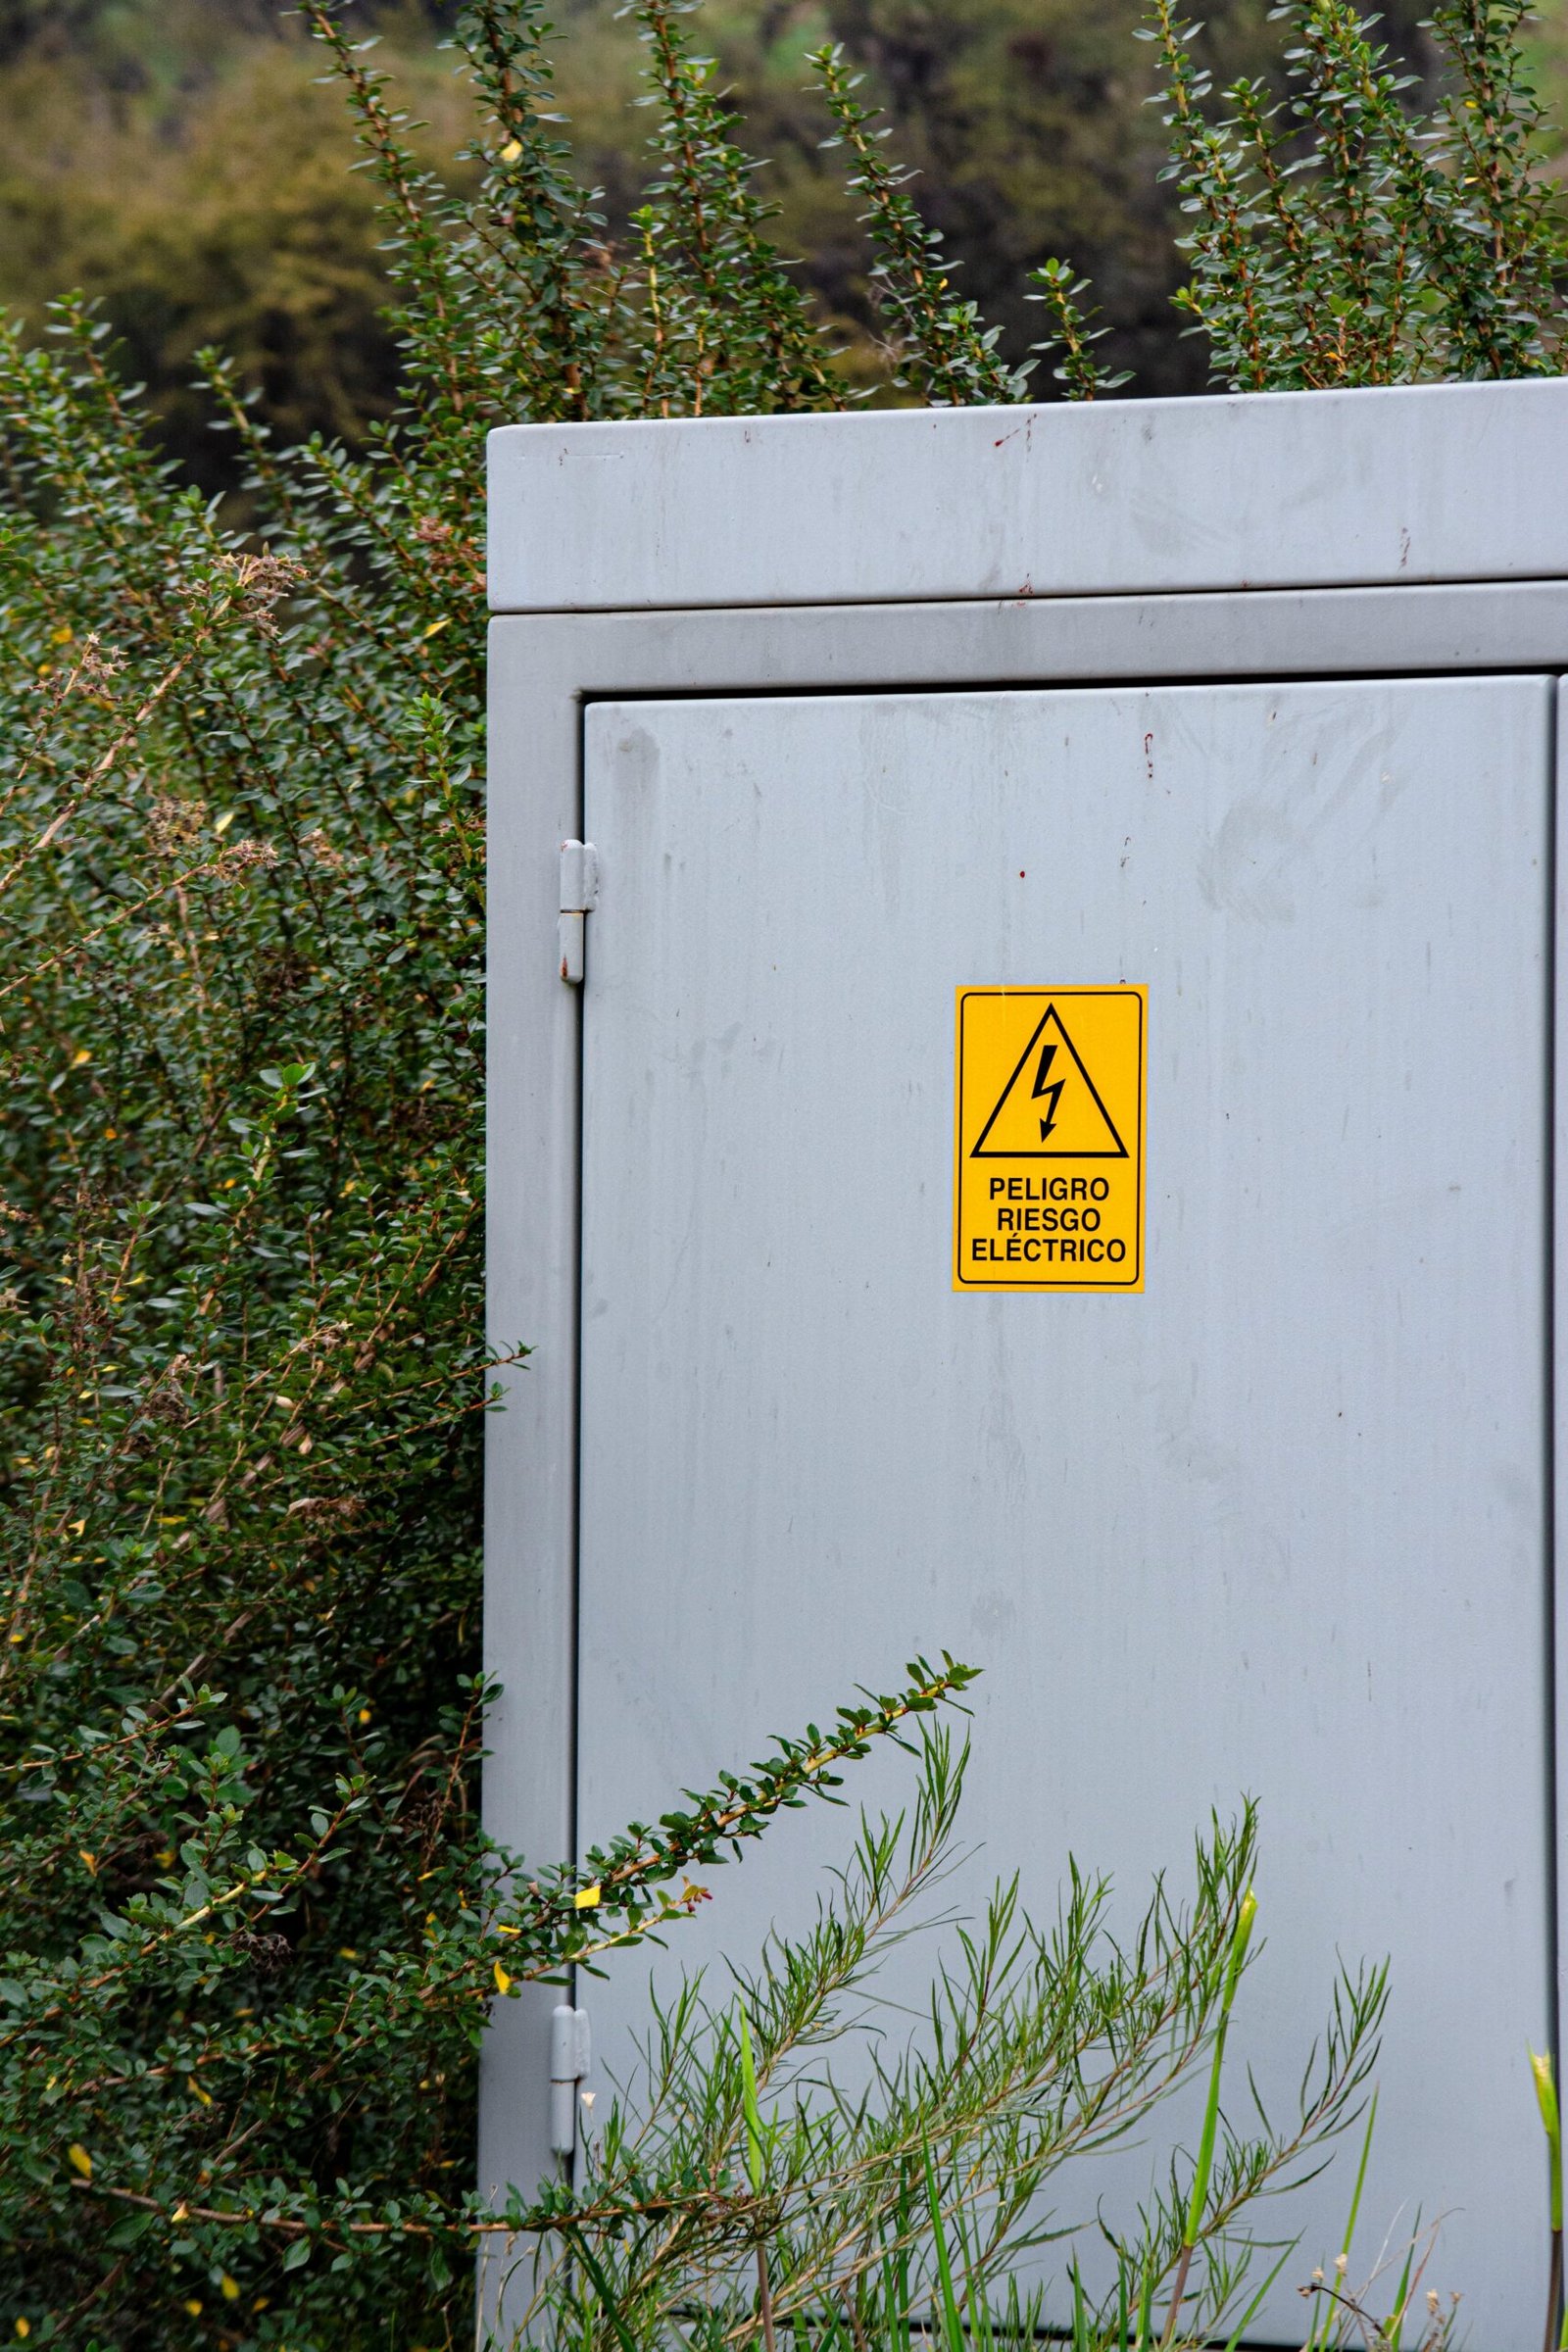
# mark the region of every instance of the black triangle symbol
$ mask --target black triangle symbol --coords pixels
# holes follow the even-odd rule
[[[1124,1158],[1128,1156],[1124,1144],[1054,1003],[1048,1004],[969,1153],[975,1157],[1038,1158],[1060,1157],[1083,1158]],[[987,1140],[1048,1027],[1054,1019],[1058,1037],[1097,1106],[1115,1149],[1066,1152],[1045,1148],[1032,1151],[987,1149]],[[1044,1060],[1035,1092],[1042,1092],[1046,1071]],[[1050,1122],[1041,1122],[1048,1131]]]

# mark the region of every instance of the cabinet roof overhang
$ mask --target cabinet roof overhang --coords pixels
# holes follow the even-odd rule
[[[1018,407],[506,426],[489,435],[489,596],[496,612],[568,612],[1076,596],[1568,577],[1568,378],[1511,382]]]

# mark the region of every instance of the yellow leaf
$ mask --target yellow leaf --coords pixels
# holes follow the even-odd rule
[[[184,2310],[192,2317],[200,2317],[204,2308],[202,2302],[196,2298],[190,2298],[185,2301],[183,2305]]]
[[[72,1066],[78,1067],[91,1060],[92,1053],[90,1049],[82,1048],[74,1054]]]
[[[231,810],[226,812],[217,820],[214,830],[216,835],[221,836],[234,821],[235,811]]]
[[[220,2276],[220,2290],[225,2300],[233,2301],[238,2299],[241,2291],[237,2282],[225,2273]]]
[[[573,1907],[578,1910],[590,1909],[598,1906],[602,1899],[602,1888],[600,1883],[596,1883],[577,1891],[573,1897]]]
[[[96,1858],[89,1852],[78,1848],[79,1856],[90,1875],[96,1875]]]
[[[176,2224],[182,2223],[189,2218],[189,2211],[188,2204],[182,2199],[170,2218]]]
[[[499,151],[501,161],[508,163],[515,161],[522,151],[521,142],[515,138],[511,138]],[[65,633],[69,637],[70,631]]]
[[[19,2317],[15,2323],[15,2333],[22,2338],[27,2338],[30,2334],[30,2323],[24,2317]]]
[[[93,2172],[93,2164],[91,2156],[79,2143],[73,2143],[67,2151],[69,2160],[72,2165],[82,2178],[90,2180]]]
[[[211,2107],[214,2103],[211,2095],[207,2093],[194,2078],[190,2076],[187,2080],[187,2086],[194,2096],[205,2106]]]
[[[428,626],[423,632],[423,636],[426,640],[432,637],[450,624],[451,615],[447,615],[440,618]]]
[[[494,1965],[494,1979],[498,1992],[504,1996],[510,1991],[513,1980],[498,1960]]]
[[[74,641],[74,632],[70,624],[62,624],[51,632],[50,643],[57,645],[69,644]]]
[[[360,1955],[358,1950],[353,1947],[340,1947],[339,1956],[345,1960],[358,1961]]]

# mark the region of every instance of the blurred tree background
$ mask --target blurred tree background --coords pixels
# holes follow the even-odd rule
[[[232,460],[190,384],[192,355],[209,340],[232,353],[269,420],[289,441],[320,428],[353,444],[396,400],[398,355],[379,314],[386,293],[368,181],[355,173],[340,106],[299,23],[270,0],[0,0],[0,299],[41,332],[48,299],[78,287],[103,301],[130,374],[149,385],[171,455],[208,490],[230,487]],[[819,154],[826,117],[804,88],[808,50],[841,40],[889,111],[897,154],[918,170],[915,197],[962,268],[961,290],[1004,326],[1004,350],[1017,359],[1045,329],[1024,296],[1024,272],[1055,253],[1092,276],[1111,326],[1104,363],[1135,371],[1131,390],[1169,395],[1202,388],[1205,360],[1169,302],[1180,277],[1175,193],[1157,174],[1164,155],[1152,50],[1133,39],[1141,0],[707,0],[702,32],[739,97],[781,213],[780,241],[844,337],[850,370],[867,333],[864,242],[833,159]],[[645,172],[637,40],[608,0],[561,0],[560,87],[587,178],[602,185],[612,222],[638,202]],[[447,10],[432,0],[361,0],[347,20],[376,36],[426,128],[418,135],[431,161],[448,168],[465,130],[460,94],[440,46]],[[1205,51],[1221,84],[1241,72],[1279,73],[1280,41],[1265,0],[1216,0],[1206,14]],[[1550,0],[1534,41],[1544,90],[1568,90],[1568,0]],[[1421,86],[1432,79],[1420,0],[1393,0],[1384,28]],[[1057,390],[1043,368],[1038,396]]]

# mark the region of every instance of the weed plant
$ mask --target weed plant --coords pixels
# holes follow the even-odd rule
[[[878,1991],[878,1974],[950,1866],[965,1757],[940,1726],[919,1741],[919,1790],[906,1818],[869,1822],[808,1933],[771,1938],[754,1972],[733,1965],[718,1998],[694,1980],[655,2012],[638,2078],[596,2134],[572,2201],[532,2219],[535,2252],[516,2254],[512,2302],[529,2340],[616,2349],[791,2339],[817,2352],[911,2345],[1021,2347],[1063,2319],[1044,2275],[1065,2277],[1074,2343],[1101,2352],[1240,2340],[1297,2249],[1259,2222],[1259,2202],[1311,2178],[1363,2106],[1388,1990],[1382,1969],[1343,1974],[1322,2034],[1305,2056],[1298,2109],[1277,2128],[1254,2095],[1222,2099],[1227,2036],[1253,1937],[1255,1821],[1250,1811],[1198,1840],[1189,1896],[1160,1882],[1130,1931],[1111,1933],[1109,1885],[1072,1871],[1054,1917],[1040,1925],[1021,1908],[1016,1880],[998,1885],[977,1920],[945,1936],[925,2007],[912,2020]],[[1082,2211],[1096,2156],[1156,2138],[1160,2104],[1184,2082],[1202,2092],[1197,2153],[1174,2151],[1143,2200],[1118,2220],[1110,2200]],[[1340,2340],[1339,2316],[1326,2308],[1325,2343]]]
[[[552,2249],[528,2275],[541,2326],[623,2351],[673,2328],[905,2339],[925,2294],[946,2330],[1033,2324],[998,2280],[1059,2168],[1217,2051],[1252,1829],[1214,1834],[1184,1911],[1157,1903],[1127,1953],[1108,1947],[1095,1883],[1075,1880],[1049,1931],[1001,1900],[937,1984],[928,2041],[876,2074],[874,2096],[814,2110],[789,2071],[838,2021],[861,1962],[946,1838],[957,1775],[937,1743],[906,1838],[870,1831],[832,1912],[711,2015],[696,1997],[661,2022],[652,2107],[605,2131],[586,2182],[487,2213],[472,2176],[474,2055],[488,2006],[529,1981],[677,1927],[703,1871],[864,1751],[962,1692],[966,1668],[931,1666],[573,1869],[491,1852],[472,1810],[487,1693],[476,1676],[478,1438],[500,1361],[479,1343],[481,434],[494,421],[844,407],[849,385],[770,239],[759,179],[678,0],[636,0],[652,103],[648,197],[614,244],[556,121],[538,0],[476,0],[456,33],[476,105],[462,195],[419,166],[393,93],[324,7],[306,11],[349,98],[398,282],[406,407],[359,458],[321,439],[279,457],[216,352],[200,364],[213,417],[249,468],[256,531],[240,543],[158,457],[90,312],[63,306],[47,350],[0,332],[0,1004],[4,1640],[1,1643],[0,2332],[87,2352],[411,2351],[468,2339],[475,2247],[530,2234]],[[1240,92],[1214,126],[1190,33],[1163,15],[1175,157],[1194,218],[1192,309],[1223,378],[1257,387],[1548,368],[1560,344],[1561,232],[1529,168],[1530,118],[1511,1],[1439,17],[1456,95],[1433,123],[1411,122],[1365,29],[1335,0],[1289,12],[1298,101],[1282,119]],[[1248,2141],[1222,2123],[1126,2240],[1128,2317],[1084,2314],[1092,2341],[1208,2326],[1251,2190],[1287,2178],[1355,2107],[1382,1998],[1376,1978],[1346,1989],[1303,2121]],[[889,398],[1011,401],[1029,388],[952,279],[840,57],[818,67],[874,236]],[[1055,268],[1037,286],[1070,392],[1103,391],[1079,286]]]

